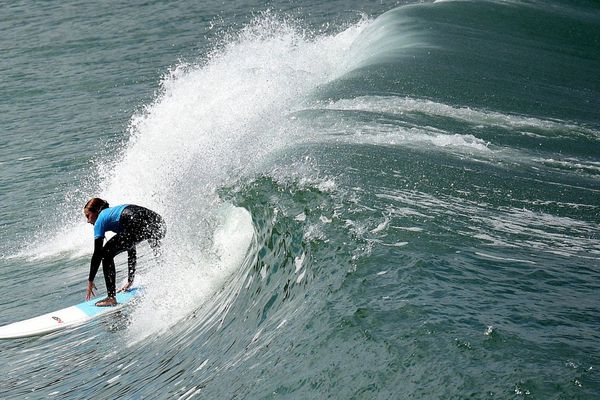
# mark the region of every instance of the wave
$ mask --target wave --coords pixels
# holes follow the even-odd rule
[[[142,250],[139,282],[147,288],[144,299],[130,312],[125,333],[130,349],[106,340],[98,344],[108,355],[99,378],[111,385],[134,364],[151,385],[99,386],[106,396],[123,390],[143,396],[158,389],[172,397],[189,398],[201,391],[208,396],[259,397],[276,393],[351,397],[373,384],[372,376],[382,376],[380,396],[397,394],[397,378],[388,378],[417,353],[425,360],[404,372],[428,375],[432,365],[444,373],[433,376],[434,383],[454,375],[457,367],[438,355],[472,348],[467,338],[486,336],[473,344],[475,351],[494,351],[499,332],[521,332],[519,315],[543,315],[525,322],[525,330],[547,338],[572,323],[579,338],[593,325],[554,313],[555,299],[582,288],[593,293],[596,272],[588,263],[600,254],[597,233],[598,128],[593,116],[581,121],[568,109],[586,100],[577,96],[569,107],[562,102],[534,108],[544,92],[563,93],[559,83],[525,78],[520,68],[549,49],[538,50],[522,37],[534,19],[525,12],[532,6],[518,3],[438,2],[397,8],[372,21],[363,20],[338,33],[311,35],[271,15],[263,16],[237,34],[229,36],[201,61],[177,66],[164,76],[157,99],[131,118],[126,144],[109,161],[96,160],[96,192],[85,187],[69,201],[69,208],[79,215],[82,199],[95,192],[114,203],[135,202],[160,211],[170,226],[163,260],[155,260]],[[22,257],[79,257],[91,251],[91,228],[81,220],[43,234],[43,244],[24,250]],[[520,379],[511,360],[493,389],[500,393]],[[495,65],[494,60],[513,46],[517,58]],[[516,309],[535,287],[541,289],[533,302]],[[517,25],[513,31],[499,23],[498,12]],[[532,354],[546,352],[533,338]],[[68,375],[64,381],[75,388],[79,379]],[[548,314],[557,321],[555,329],[547,325]],[[330,386],[323,385],[322,376],[332,377]],[[360,383],[339,386],[349,379]],[[530,93],[532,98],[511,102]],[[549,11],[554,20],[567,21]]]
[[[504,146],[512,151],[511,142],[488,127],[517,132],[523,137],[539,139],[540,135],[553,139],[553,131],[566,129],[597,143],[597,130],[569,121],[573,114],[554,116],[564,103],[556,103],[552,112],[534,112],[521,102],[513,103],[516,87],[523,83],[514,80],[515,71],[531,61],[530,51],[537,51],[522,37],[524,30],[511,31],[512,39],[490,14],[497,12],[519,15],[524,7],[491,3],[447,2],[400,7],[372,20],[365,19],[336,34],[311,36],[287,22],[268,14],[226,39],[198,63],[179,64],[163,77],[156,100],[131,118],[127,141],[110,160],[96,160],[96,191],[82,190],[67,208],[78,215],[82,199],[95,193],[115,204],[128,202],[145,205],[161,213],[170,225],[166,245],[167,260],[163,268],[155,267],[143,275],[148,288],[146,306],[141,306],[134,331],[147,334],[165,329],[178,319],[192,312],[233,275],[237,281],[258,264],[250,261],[262,250],[252,248],[253,236],[267,229],[258,225],[252,203],[243,211],[221,197],[225,188],[243,187],[246,181],[262,176],[295,176],[300,182],[312,179],[301,163],[277,169],[289,148],[301,153],[303,146],[322,142],[335,143],[341,134],[346,144],[405,145],[430,146],[455,151],[479,162],[493,159]],[[62,254],[77,258],[91,251],[90,229],[81,220],[59,228],[39,245],[25,249],[19,256],[50,257]],[[284,257],[286,263],[296,259],[294,269],[304,274],[285,279],[300,284],[308,279],[303,265],[306,253],[286,250],[294,255]],[[519,58],[494,70],[489,62],[509,46]],[[325,238],[321,231],[333,217],[324,214],[305,234],[309,238]],[[524,101],[532,106],[544,90],[544,78]],[[243,233],[241,237],[216,234],[232,224]],[[167,293],[183,290],[189,295],[166,302]],[[157,325],[149,322],[150,308],[165,322]],[[327,178],[316,186],[325,188],[332,180]],[[291,217],[307,218],[302,209]],[[231,259],[223,258],[226,253],[237,255]],[[321,111],[326,118],[314,118]],[[509,90],[498,91],[500,84]]]
[[[97,190],[81,190],[65,208],[79,217],[83,199],[95,195],[109,200],[111,204],[133,203],[147,206],[163,215],[168,225],[168,234],[165,242],[166,260],[162,268],[155,267],[143,275],[144,285],[149,287],[141,315],[151,308],[162,317],[164,324],[157,326],[140,316],[138,332],[151,332],[163,329],[178,318],[189,313],[222,284],[235,268],[240,268],[238,255],[229,261],[226,254],[246,254],[248,235],[219,234],[229,224],[236,224],[244,233],[253,229],[246,213],[222,201],[218,191],[224,187],[235,186],[268,168],[270,156],[293,144],[302,132],[294,131],[289,122],[289,115],[304,106],[309,93],[322,84],[335,79],[345,72],[347,49],[369,22],[364,20],[336,34],[312,37],[285,21],[266,13],[236,34],[231,34],[202,60],[194,64],[181,64],[169,71],[161,81],[159,93],[154,102],[132,117],[128,130],[128,141],[109,158],[96,160],[96,180],[91,186]],[[52,233],[40,232],[40,242],[24,249],[17,256],[37,259],[59,256],[78,258],[90,253],[91,229],[81,218],[69,216]],[[171,298],[166,294],[181,291],[188,293],[186,297]]]

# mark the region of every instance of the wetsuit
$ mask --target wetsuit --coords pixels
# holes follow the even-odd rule
[[[128,281],[133,283],[137,259],[136,254],[136,245],[146,239],[157,256],[158,255],[161,243],[166,233],[166,225],[162,217],[153,211],[146,208],[134,205],[122,205],[106,208],[100,212],[94,226],[94,251],[90,266],[89,281],[93,281],[101,263],[102,262],[108,297],[116,296],[116,286],[115,282],[116,272],[114,261],[115,256],[124,251],[128,251]],[[111,231],[117,233],[103,246],[105,231]]]

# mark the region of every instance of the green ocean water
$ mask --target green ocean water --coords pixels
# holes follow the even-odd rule
[[[73,329],[38,338],[0,341],[0,398],[161,398],[518,399],[594,399],[600,397],[600,283],[600,113],[600,7],[593,1],[427,2],[258,2],[210,3],[186,2],[90,3],[20,2],[2,6],[0,29],[0,326],[82,302],[92,248],[92,233],[80,210],[87,198],[98,195],[114,203],[136,203],[158,210],[170,225],[162,265],[142,246],[137,279],[147,290],[141,302],[123,312]],[[125,279],[126,258],[118,258],[117,279]]]

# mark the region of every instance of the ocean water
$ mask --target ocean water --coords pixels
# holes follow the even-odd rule
[[[122,312],[73,329],[37,338],[0,341],[0,399],[139,399],[599,399],[600,393],[600,7],[596,1],[409,1],[125,2],[18,2],[1,5],[0,24],[0,326],[82,302],[93,244],[92,230],[81,212],[87,198],[100,195],[113,204],[137,203],[163,214],[169,226],[163,261],[154,259],[146,245],[141,245],[137,281],[147,289],[140,302]],[[126,256],[117,257],[117,280],[126,278]],[[95,282],[105,291],[101,271]]]

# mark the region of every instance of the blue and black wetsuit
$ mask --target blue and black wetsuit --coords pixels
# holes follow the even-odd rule
[[[146,208],[134,205],[120,205],[103,209],[99,214],[94,226],[94,251],[91,261],[90,268],[89,281],[93,281],[99,268],[100,263],[102,263],[108,297],[116,296],[116,286],[115,282],[116,272],[114,261],[115,256],[124,251],[128,251],[128,281],[133,282],[135,274],[136,262],[136,245],[146,239],[156,254],[158,254],[162,240],[166,233],[166,225],[162,217],[153,211]],[[103,245],[106,231],[117,233]]]

